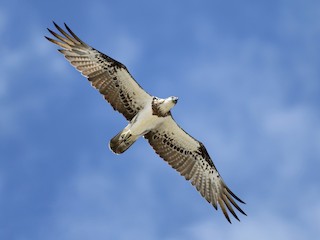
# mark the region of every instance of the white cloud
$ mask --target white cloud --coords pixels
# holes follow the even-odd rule
[[[144,192],[150,198],[148,187],[146,187],[147,179],[132,178],[134,183],[130,186],[124,186],[122,182],[113,182],[118,180],[116,179],[126,178],[123,174],[128,171],[119,173],[119,177],[109,176],[105,168],[99,166],[95,167],[89,163],[93,160],[86,154],[81,153],[76,172],[70,174],[69,180],[60,185],[60,191],[53,207],[52,223],[51,230],[55,233],[59,233],[58,238],[71,240],[76,239],[78,240],[91,238],[94,239],[105,239],[106,237],[112,239],[126,239],[130,238],[149,239],[154,239],[154,222],[150,221],[149,211],[140,211],[141,208],[148,206],[149,198],[143,198]],[[145,231],[138,231],[140,226],[145,226]],[[143,177],[144,175],[136,172],[128,174],[136,174]],[[138,197],[141,201],[137,202]]]
[[[307,67],[303,60],[309,57],[308,52],[299,58],[288,60],[287,52],[282,50],[280,46],[269,41],[264,41],[260,39],[228,39],[224,42],[223,36],[216,34],[212,36],[206,31],[206,38],[200,40],[206,42],[206,39],[215,39],[208,48],[208,53],[213,53],[207,61],[208,56],[204,56],[200,62],[194,61],[192,67],[187,67],[183,79],[187,79],[187,84],[197,92],[203,93],[202,97],[205,102],[199,106],[198,101],[192,112],[194,117],[190,118],[190,113],[181,113],[185,122],[189,129],[193,129],[204,138],[210,139],[209,144],[223,152],[224,157],[219,159],[220,165],[228,159],[233,159],[227,163],[230,170],[235,165],[241,166],[241,173],[236,166],[232,175],[238,174],[249,181],[247,185],[248,196],[256,196],[255,199],[246,199],[250,205],[255,207],[259,204],[265,209],[270,209],[270,213],[257,210],[255,216],[250,215],[240,224],[233,225],[231,229],[224,227],[220,229],[211,220],[186,227],[194,230],[186,234],[185,239],[237,239],[266,239],[303,239],[308,235],[312,236],[316,230],[317,214],[320,208],[315,204],[307,210],[295,211],[301,206],[307,206],[317,198],[318,193],[314,193],[313,197],[306,197],[304,189],[315,185],[314,176],[307,173],[310,169],[310,160],[320,155],[320,137],[319,115],[309,101],[305,101],[308,92],[314,91],[317,82],[315,64],[314,60]],[[300,224],[306,211],[310,214],[307,218],[313,219],[306,224],[308,231]],[[199,124],[194,124],[195,116],[200,116],[204,111],[207,119],[195,119]],[[285,215],[289,208],[293,210],[293,217]],[[298,73],[300,84],[291,79]],[[190,104],[195,103],[193,98]],[[217,119],[223,119],[222,123]],[[176,239],[177,235],[171,238]]]
[[[2,111],[2,116],[0,119],[0,135],[6,136],[18,133],[21,123],[25,119],[23,116],[28,116],[33,112],[38,114],[42,112],[50,99],[54,89],[60,89],[55,92],[59,92],[59,97],[63,96],[64,91],[71,91],[72,88],[64,88],[69,84],[76,84],[75,81],[62,81],[67,71],[68,63],[63,61],[62,55],[57,52],[49,52],[50,44],[42,35],[41,31],[37,31],[31,25],[29,35],[24,36],[24,41],[22,45],[18,45],[14,48],[4,45],[0,45],[2,60],[0,66],[1,79],[0,84],[0,107]],[[52,82],[47,82],[48,87],[39,90],[38,85],[43,86],[46,79],[42,79],[45,75],[40,75],[47,67],[50,71],[54,71],[57,75],[56,79],[62,79]],[[33,86],[27,92],[20,88],[19,85]],[[53,61],[45,61],[50,58]],[[34,74],[31,78],[30,73]],[[42,81],[41,83],[36,81]]]
[[[16,69],[22,68],[23,61],[26,55],[24,50],[13,50],[1,45],[0,48],[2,52],[2,61],[0,65],[1,80],[0,83],[0,100],[1,98],[0,107],[2,110],[2,116],[0,119],[0,135],[5,135],[15,129],[20,124],[17,124],[18,118],[18,113],[20,110],[23,111],[26,103],[28,100],[24,101],[22,106],[17,106],[15,102],[8,99],[15,99],[14,97],[16,89],[13,89],[13,83],[19,80],[12,76]]]
[[[205,19],[199,25],[195,24],[195,36],[207,52],[198,54],[203,61],[194,60],[189,67],[187,61],[180,62],[183,71],[176,85],[197,92],[196,96],[207,97],[205,104],[193,105],[191,117],[190,112],[180,111],[180,120],[186,128],[194,132],[199,140],[206,139],[211,141],[206,146],[212,146],[219,151],[219,166],[227,163],[230,176],[241,175],[234,178],[234,183],[242,179],[248,179],[248,184],[240,188],[249,196],[247,208],[255,209],[239,223],[220,225],[224,220],[220,211],[209,213],[222,220],[218,222],[200,217],[192,224],[185,226],[180,223],[173,223],[175,233],[162,233],[173,239],[214,239],[300,239],[320,235],[316,225],[320,220],[320,205],[314,200],[320,198],[317,183],[311,179],[303,179],[303,170],[313,165],[305,161],[305,156],[312,158],[319,156],[320,140],[318,116],[308,104],[300,99],[288,107],[287,103],[288,93],[292,93],[290,77],[299,73],[302,88],[310,88],[305,92],[311,92],[317,89],[317,72],[312,64],[302,63],[306,57],[293,61],[296,65],[289,67],[281,64],[284,60],[280,47],[266,40],[256,39],[232,39],[218,34]],[[60,189],[55,197],[51,211],[46,212],[52,219],[50,228],[45,222],[40,228],[49,239],[125,239],[156,239],[161,229],[157,213],[162,210],[172,214],[171,210],[165,210],[160,207],[162,199],[157,199],[151,175],[158,173],[161,159],[150,150],[151,159],[160,163],[151,163],[145,167],[131,165],[122,161],[121,166],[109,168],[87,164],[93,159],[87,154],[79,153],[85,160],[81,159],[77,169],[54,187]],[[0,87],[0,106],[2,114],[0,120],[0,137],[9,134],[21,135],[19,128],[25,116],[42,111],[53,95],[61,97],[62,91],[73,91],[71,84],[78,85],[78,81],[65,79],[75,77],[83,78],[55,51],[56,47],[44,40],[42,30],[33,29],[18,49],[11,49],[1,46],[2,59],[7,59],[0,67],[1,76]],[[142,44],[125,30],[117,29],[96,30],[104,35],[98,36],[99,44],[93,46],[108,53],[110,41],[113,41],[113,56],[127,65],[137,64],[144,49]],[[49,69],[57,80],[41,91],[30,93],[26,99],[21,99],[15,87],[16,82],[26,80],[14,77],[18,68],[26,74],[38,67],[42,70]],[[106,19],[115,19],[106,6],[97,5],[90,13],[92,26],[100,26]],[[294,22],[288,35],[301,35],[300,30],[308,36],[317,34],[316,21],[312,18],[312,29],[306,29]],[[148,146],[144,143],[143,148],[121,157],[128,161],[146,158],[145,150]],[[0,36],[6,27],[5,15],[0,9]],[[166,181],[167,192],[175,192],[176,182]],[[32,90],[39,81],[47,81],[40,79],[29,79]],[[179,194],[172,196],[180,201],[187,202],[179,190]],[[85,40],[97,42],[97,35],[89,35]],[[182,99],[189,104],[195,104],[194,97]],[[159,84],[162,93],[167,92],[167,84]],[[94,32],[96,28],[83,27],[79,30]],[[208,115],[206,119],[199,118],[204,111]],[[0,192],[4,181],[0,174]],[[192,202],[189,209],[198,207]],[[234,165],[242,165],[240,172]],[[132,185],[128,186],[130,182],[123,179],[131,178]],[[265,155],[275,157],[268,159],[267,164]],[[267,195],[267,199],[263,199],[262,192]],[[198,115],[197,124],[193,122]],[[287,209],[292,209],[292,213],[288,213]],[[37,234],[39,229],[32,230]],[[110,31],[114,35],[110,38]],[[15,101],[8,101],[9,97]],[[164,168],[170,168],[164,164]]]
[[[310,159],[311,155],[309,154],[320,154],[319,149],[320,146],[318,141],[318,137],[320,133],[320,128],[317,115],[313,112],[311,108],[305,105],[301,105],[290,108],[279,109],[272,111],[268,111],[261,120],[262,125],[261,126],[265,136],[268,136],[275,144],[274,148],[277,152],[279,160],[277,162],[279,172],[278,173],[282,179],[295,180],[299,177],[305,176],[307,170],[309,166],[305,164],[307,159]]]
[[[229,225],[218,225],[210,220],[200,223],[196,223],[192,226],[188,226],[186,230],[187,232],[185,239],[199,239],[208,240],[213,238],[218,239],[258,239],[265,240],[276,239],[291,240],[308,238],[303,228],[296,223],[280,216],[276,214],[272,214],[264,211],[261,215],[253,216],[252,215],[240,223]]]

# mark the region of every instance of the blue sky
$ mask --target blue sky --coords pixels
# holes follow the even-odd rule
[[[29,239],[37,240],[127,239],[205,239],[314,239],[319,236],[320,208],[320,93],[320,1],[181,1],[58,1],[8,1],[0,3],[0,187],[0,239],[20,240]],[[75,71],[43,36],[48,35],[46,27],[53,28],[52,19],[59,24],[66,23],[87,43],[125,64],[136,79],[149,93],[162,97],[174,95],[181,99],[173,111],[174,117],[185,130],[204,143],[224,179],[231,189],[247,203],[243,208],[249,216],[241,216],[241,221],[230,224],[202,198],[198,192],[154,153],[145,140],[141,139],[123,155],[113,155],[107,147],[108,141],[126,125],[124,118],[113,110],[79,73]]]

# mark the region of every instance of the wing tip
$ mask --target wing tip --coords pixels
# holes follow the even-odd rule
[[[57,29],[59,27],[53,19],[52,22]]]
[[[51,42],[56,44],[55,41],[57,41],[49,37],[45,36],[44,36],[47,40]]]
[[[245,202],[243,201],[238,197],[226,186],[225,187],[224,193],[222,193],[222,199],[225,204],[226,205],[228,209],[235,218],[240,222],[240,220],[234,211],[232,207],[232,205],[242,214],[246,216],[248,215],[238,206],[238,205],[234,200],[234,199],[238,201],[243,204],[245,204]],[[221,206],[221,203],[220,204]]]
[[[226,186],[225,187],[226,191],[234,198],[238,201],[243,204],[247,204],[242,200],[236,195]]]

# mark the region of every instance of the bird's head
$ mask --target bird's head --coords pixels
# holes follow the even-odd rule
[[[162,111],[168,112],[175,106],[178,101],[178,97],[172,96],[170,97],[169,97],[165,99],[164,100],[161,107],[164,110]]]
[[[170,98],[170,99],[174,104],[175,105],[178,101],[178,97],[172,96],[168,98]]]
[[[153,114],[155,115],[162,116],[166,116],[170,114],[170,110],[175,106],[178,100],[178,97],[172,96],[165,99],[155,98],[154,97],[152,104]]]

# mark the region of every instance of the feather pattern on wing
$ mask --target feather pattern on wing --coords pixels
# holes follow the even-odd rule
[[[227,187],[213,163],[206,149],[203,144],[192,137],[181,128],[177,124],[173,119],[170,112],[159,117],[165,119],[163,123],[150,131],[144,135],[157,154],[159,155],[183,176],[192,183],[204,198],[217,209],[219,205],[223,213],[230,223],[229,212],[237,219],[239,220],[233,208],[234,207],[243,214],[245,214],[236,202],[244,203]],[[116,110],[123,114],[129,122],[143,109],[145,109],[154,100],[148,93],[144,91],[134,79],[123,64],[102,53],[88,45],[84,42],[71,31],[69,27],[65,24],[66,31],[54,23],[55,26],[60,33],[58,34],[49,29],[48,30],[56,39],[45,37],[51,42],[61,47],[59,50],[72,65],[84,75],[112,106]]]
[[[232,206],[234,206],[237,210],[243,214],[245,214],[235,201],[236,200],[244,204],[226,185],[218,172],[205,148],[203,144],[192,137],[181,128],[180,128],[170,115],[169,115],[162,125],[146,134],[145,137],[158,155],[164,159],[170,165],[180,173],[186,180],[190,180],[203,197],[217,209],[218,204],[229,222],[231,222],[227,210],[238,220],[239,220]]]
[[[48,28],[49,32],[57,39],[46,38],[53,43],[54,43],[61,47],[59,50],[71,64],[85,76],[91,83],[104,97],[112,106],[116,110],[123,114],[129,122],[140,109],[144,108],[145,104],[151,101],[152,97],[140,87],[138,83],[133,78],[124,65],[91,47],[85,43],[71,31],[69,27],[65,24],[68,33],[54,23],[55,26],[61,35],[57,34]]]

